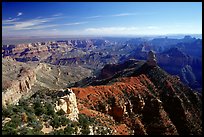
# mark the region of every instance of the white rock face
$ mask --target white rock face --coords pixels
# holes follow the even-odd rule
[[[78,115],[79,111],[77,106],[76,97],[72,90],[71,89],[67,89],[66,94],[65,96],[60,97],[59,101],[56,103],[55,112],[59,111],[61,109],[65,112],[68,118],[73,121],[77,121],[78,119]]]
[[[155,53],[153,51],[149,51],[147,59],[147,64],[150,66],[156,66],[157,65],[156,56],[155,58]]]

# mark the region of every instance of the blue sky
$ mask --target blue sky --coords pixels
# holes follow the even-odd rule
[[[3,36],[44,36],[67,35],[95,35],[99,36],[106,35],[153,35],[176,34],[202,34],[202,2],[168,2],[118,2],[26,2],[2,2],[2,30]]]

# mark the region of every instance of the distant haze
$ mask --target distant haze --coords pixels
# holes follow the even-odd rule
[[[164,38],[164,37],[180,39],[187,35],[191,35],[189,36],[202,39],[202,34],[179,34],[181,35],[176,34],[174,35],[154,35],[134,36],[59,36],[47,37],[36,37],[38,36],[32,37],[2,37],[2,45],[13,45],[27,43],[29,43],[43,42],[52,41],[62,40],[85,39],[101,38],[108,37],[113,37],[130,38],[136,38],[140,37],[145,38],[143,37],[150,38]]]

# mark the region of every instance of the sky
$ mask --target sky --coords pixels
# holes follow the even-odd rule
[[[71,35],[78,36],[87,35],[102,36],[125,35],[155,35],[178,34],[202,34],[202,2],[2,2],[2,36],[50,36]]]

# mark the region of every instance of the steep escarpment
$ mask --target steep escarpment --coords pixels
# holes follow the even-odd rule
[[[153,66],[146,63],[142,63],[133,69],[129,69],[129,73],[125,70],[115,70],[111,71],[112,75],[103,75],[104,77],[96,78],[91,82],[87,83],[83,88],[76,88],[78,87],[71,88],[76,95],[79,105],[79,111],[89,115],[93,114],[92,111],[97,111],[110,118],[105,119],[108,121],[112,121],[112,129],[115,130],[116,123],[125,125],[122,130],[126,130],[129,133],[133,133],[136,135],[188,135],[192,134],[195,135],[202,135],[202,106],[201,94],[199,94],[188,87],[181,82],[178,76],[172,76],[167,73],[157,66]],[[120,134],[119,131],[116,133]]]
[[[9,57],[5,57],[7,58],[3,58],[2,65],[3,78],[2,85],[2,103],[4,106],[8,104],[16,104],[19,100],[20,98],[24,97],[26,98],[44,88],[54,89],[58,89],[65,88],[71,84],[85,77],[90,75],[92,71],[89,71],[91,70],[80,67],[71,67],[55,66],[47,64],[41,63],[35,63],[31,62],[25,63],[19,62]]]
[[[3,88],[2,95],[2,105],[4,105],[12,103],[17,103],[18,101],[22,96],[27,94],[28,95],[30,94],[30,90],[36,81],[36,75],[33,69],[27,65],[22,64],[24,63],[19,63],[14,60],[10,58],[5,58],[7,59],[3,59],[2,63],[3,69],[3,80],[2,84]]]

